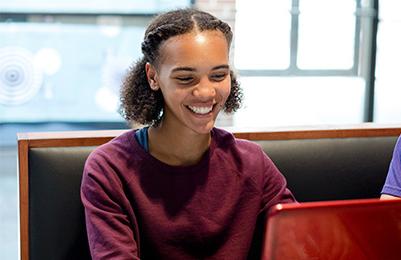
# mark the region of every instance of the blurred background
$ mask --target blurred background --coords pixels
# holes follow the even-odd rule
[[[245,97],[243,107],[234,115],[220,115],[217,126],[252,127],[265,127],[324,124],[349,124],[365,122],[401,123],[401,81],[397,65],[401,58],[401,16],[397,15],[401,7],[401,2],[396,0],[163,0],[91,0],[87,1],[73,0],[0,0],[0,259],[18,259],[18,197],[16,133],[43,131],[106,129],[120,129],[129,127],[117,113],[119,102],[118,94],[121,81],[130,65],[141,57],[140,46],[145,28],[154,15],[177,7],[195,7],[212,13],[230,24],[235,34],[231,55],[231,61],[237,72]]]

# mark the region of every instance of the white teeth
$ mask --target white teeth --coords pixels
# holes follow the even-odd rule
[[[213,106],[207,107],[202,107],[188,106],[189,109],[195,113],[200,114],[206,114],[210,112],[211,110],[212,112]]]

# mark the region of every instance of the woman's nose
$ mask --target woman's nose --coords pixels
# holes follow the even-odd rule
[[[210,82],[209,79],[204,79],[206,80],[201,80],[198,85],[197,85],[193,91],[194,96],[202,98],[207,98],[214,97],[216,94],[215,86],[214,86],[213,82]]]

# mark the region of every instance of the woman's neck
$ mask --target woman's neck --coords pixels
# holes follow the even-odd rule
[[[150,154],[159,160],[167,164],[177,166],[184,166],[193,165],[199,162],[203,155],[209,147],[211,139],[211,134],[198,134],[187,128],[174,129],[165,127],[162,124],[157,127],[150,127],[148,131],[149,145],[149,150]]]

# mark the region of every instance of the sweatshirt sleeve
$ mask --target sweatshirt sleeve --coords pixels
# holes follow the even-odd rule
[[[295,198],[291,192],[287,187],[287,183],[285,178],[267,155],[263,153],[264,169],[262,193],[262,203],[263,203],[261,211],[266,211],[273,206],[280,203],[289,203],[296,202]]]
[[[284,177],[271,160],[261,149],[257,158],[262,162],[260,170],[262,171],[261,178],[259,182],[259,186],[261,190],[261,207],[259,212],[259,216],[257,220],[256,227],[249,256],[248,259],[261,259],[261,250],[264,239],[264,234],[266,222],[267,220],[268,210],[273,206],[280,203],[292,203],[296,201],[292,193],[287,187],[286,181]]]
[[[395,148],[393,152],[393,155],[389,168],[385,183],[381,193],[399,197],[401,197],[401,136],[400,136],[397,141]]]
[[[137,239],[138,237],[136,223],[132,223],[132,219],[128,216],[127,211],[124,206],[127,199],[124,197],[122,184],[118,177],[112,164],[107,158],[100,153],[95,151],[89,157],[85,165],[81,187],[81,197],[84,207],[87,233],[92,259],[139,259],[139,247]]]

